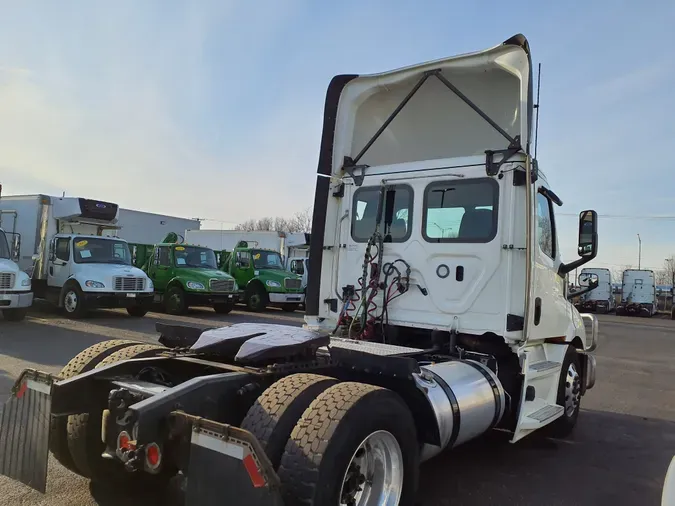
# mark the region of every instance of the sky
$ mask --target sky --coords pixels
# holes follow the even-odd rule
[[[302,0],[119,1],[115,2],[0,0],[0,179],[4,194],[38,193],[80,196],[115,202],[124,207],[172,215],[212,219],[203,226],[216,229],[263,216],[289,216],[312,205],[326,86],[335,74],[378,72],[432,59],[491,47],[520,32],[529,37],[534,63],[542,63],[538,160],[553,188],[565,204],[557,217],[561,250],[567,261],[576,258],[576,215],[586,208],[599,212],[600,252],[593,266],[615,268],[638,264],[638,235],[642,241],[641,267],[659,269],[675,251],[675,165],[669,152],[675,135],[672,118],[675,111],[674,2],[603,0],[592,2],[487,2],[372,0],[325,2]]]

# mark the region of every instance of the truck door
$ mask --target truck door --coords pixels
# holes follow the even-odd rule
[[[233,253],[234,259],[234,263],[232,271],[230,274],[234,277],[240,289],[245,288],[248,283],[254,276],[252,261],[250,251],[236,251]]]
[[[565,297],[565,279],[557,273],[561,263],[557,240],[553,201],[548,197],[544,188],[540,187],[534,197],[535,212],[533,229],[534,235],[534,263],[532,271],[532,280],[533,288],[529,314],[527,339],[531,341],[564,336],[570,320],[571,310]]]
[[[70,261],[71,249],[70,245],[71,238],[56,237],[53,241],[51,247],[51,252],[48,269],[48,286],[60,288],[63,286],[70,275],[71,267]]]
[[[161,246],[156,248],[152,257],[148,271],[148,275],[153,282],[156,292],[164,292],[166,289],[168,284],[172,277],[170,250],[170,248],[166,246]]]

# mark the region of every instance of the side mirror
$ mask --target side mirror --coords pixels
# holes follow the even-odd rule
[[[21,238],[20,234],[15,234],[13,235],[12,246],[12,250],[11,254],[12,258],[13,261],[17,262],[20,260],[20,256]]]
[[[580,212],[579,221],[578,252],[580,257],[584,258],[589,256],[594,257],[597,255],[598,238],[597,233],[597,213],[591,210]]]
[[[578,253],[580,258],[572,262],[565,264],[561,264],[558,272],[561,276],[566,274],[595,258],[598,252],[597,215],[595,211],[591,210],[581,211],[579,216]]]
[[[579,276],[578,282],[579,286],[584,288],[594,286],[592,287],[597,287],[599,283],[599,279],[596,274],[588,273],[584,273]]]

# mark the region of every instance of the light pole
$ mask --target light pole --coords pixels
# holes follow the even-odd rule
[[[641,241],[640,234],[637,234],[638,239],[639,243],[639,247],[638,262],[638,270],[640,270],[641,264]]]

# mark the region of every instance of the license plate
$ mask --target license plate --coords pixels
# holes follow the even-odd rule
[[[135,298],[136,296],[136,294],[134,293],[127,293],[126,296],[128,298]]]
[[[233,295],[228,295],[228,298],[231,299],[233,298]]]
[[[11,295],[1,294],[0,296],[0,300],[11,300]]]

